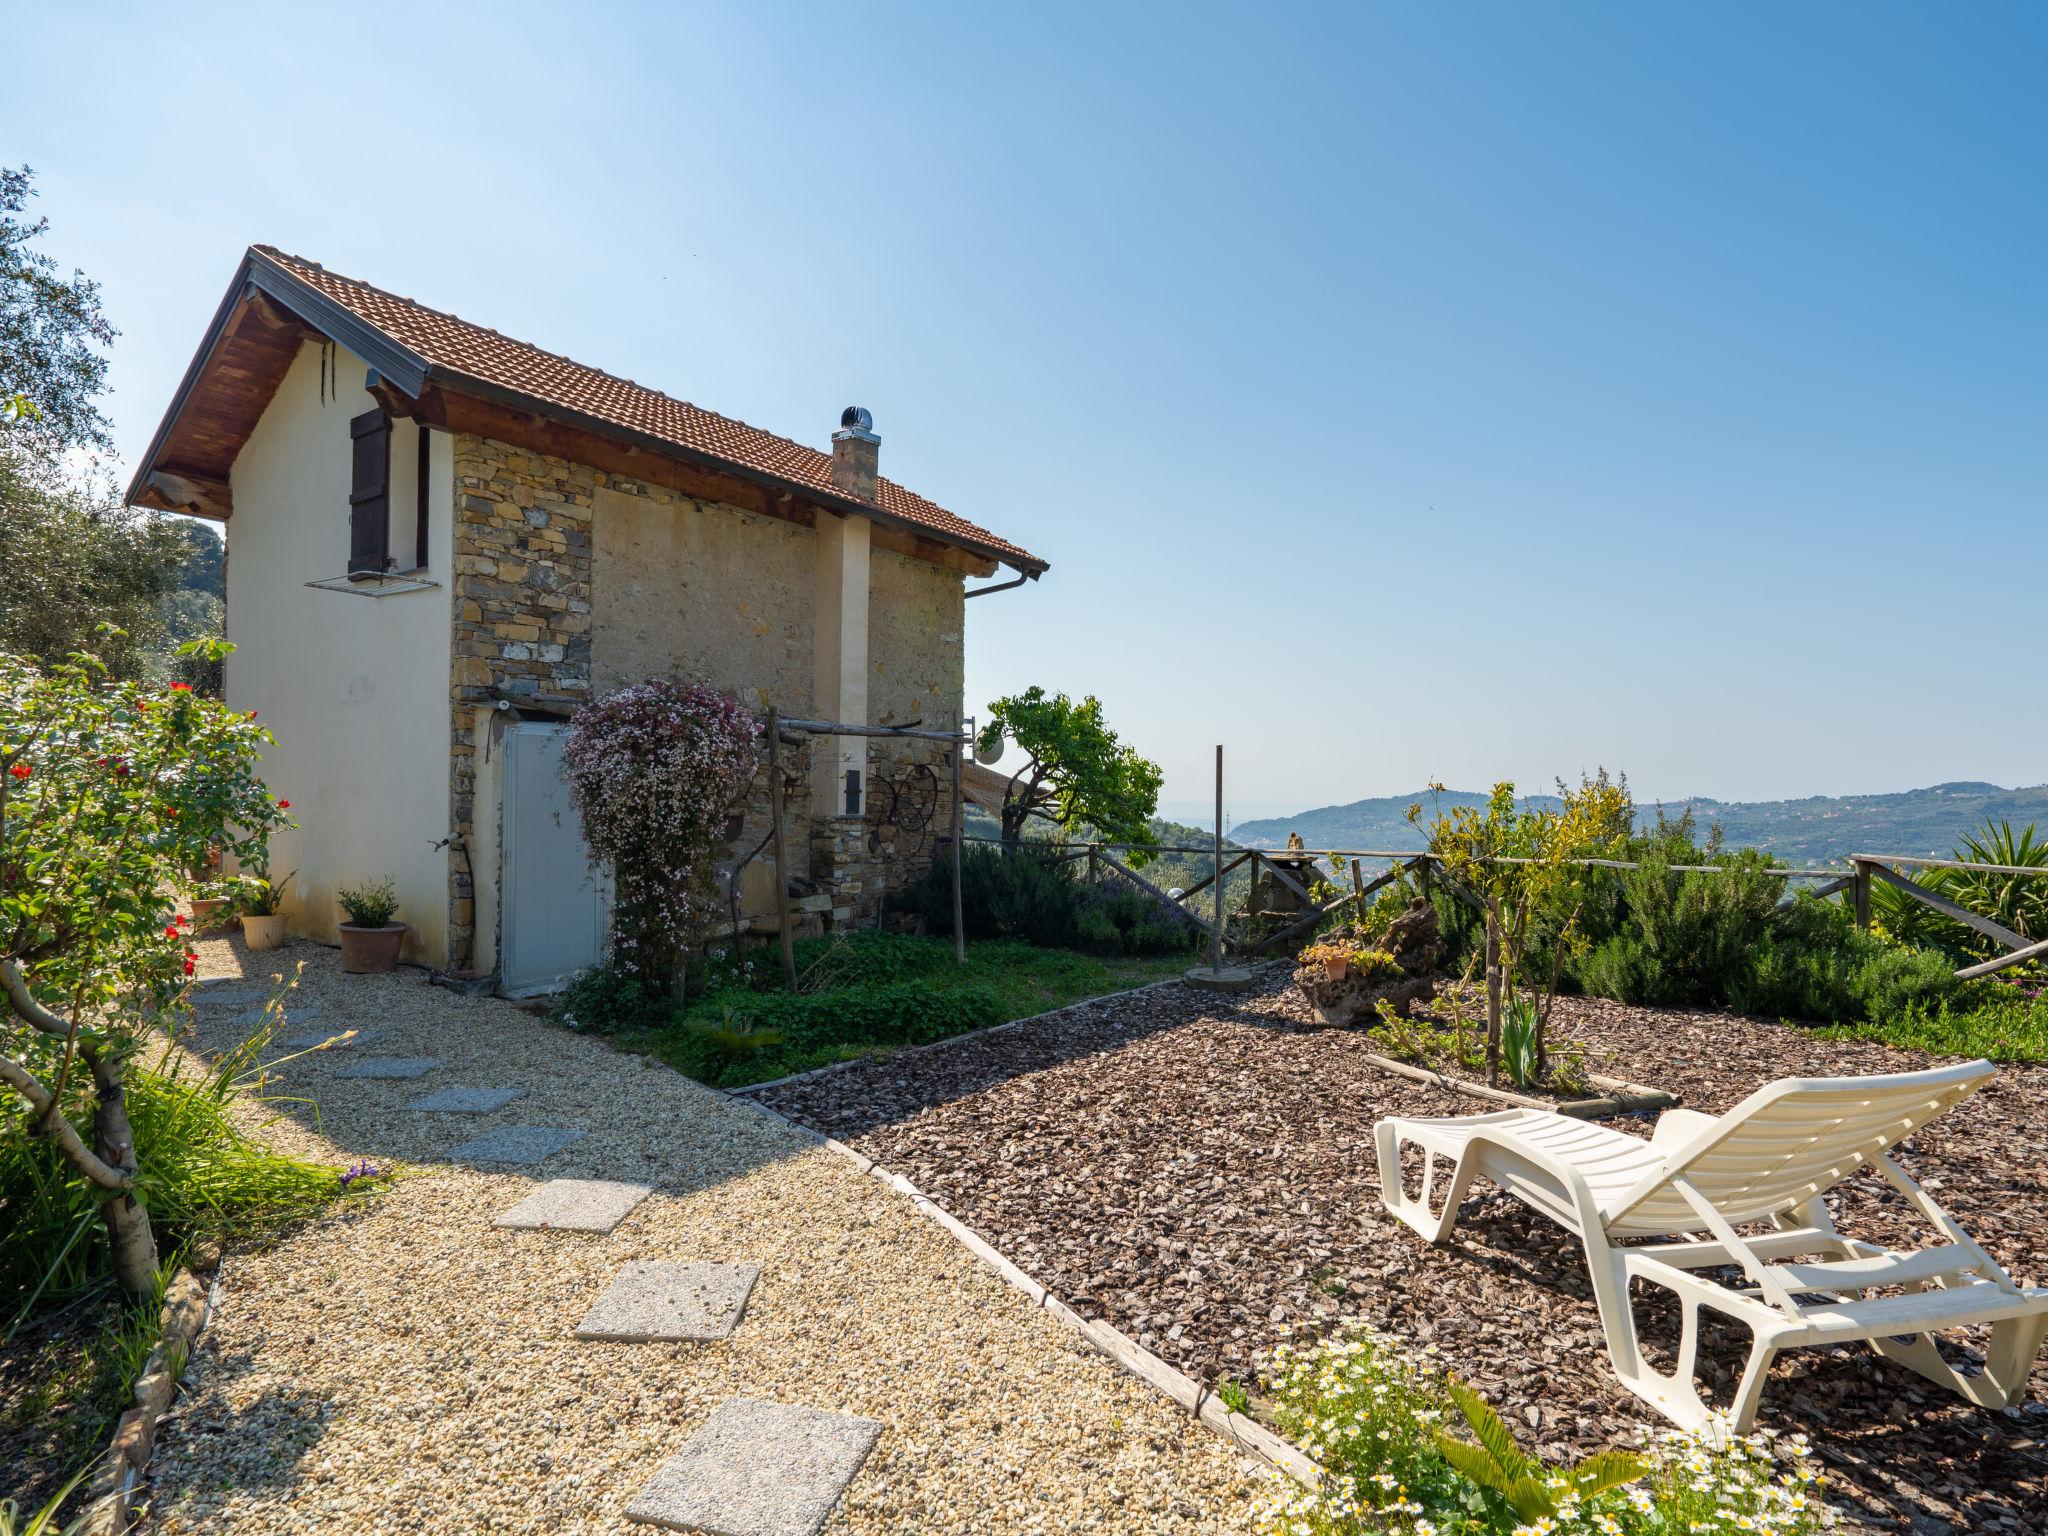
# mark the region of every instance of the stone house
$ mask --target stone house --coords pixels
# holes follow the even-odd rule
[[[604,936],[605,892],[587,865],[555,766],[564,721],[589,698],[655,674],[703,678],[785,718],[954,729],[962,722],[965,599],[1038,577],[1045,561],[877,474],[878,441],[866,412],[848,409],[827,453],[757,429],[260,245],[248,250],[134,478],[134,503],[222,521],[227,533],[228,703],[257,711],[279,739],[264,770],[301,825],[272,850],[293,933],[332,940],[339,887],[389,875],[397,884],[411,962],[500,973],[509,990],[541,988],[596,957]],[[810,926],[858,922],[929,861],[951,822],[945,745],[911,739],[831,736],[787,751],[789,871],[773,869],[765,766],[722,864],[740,927],[773,927],[776,877],[787,879]],[[1006,566],[1011,578],[970,589]]]

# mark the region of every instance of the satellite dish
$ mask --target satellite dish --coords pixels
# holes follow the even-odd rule
[[[1001,760],[1005,752],[1005,744],[1003,736],[997,735],[991,738],[986,736],[977,742],[974,754],[976,762],[985,766],[992,766]]]

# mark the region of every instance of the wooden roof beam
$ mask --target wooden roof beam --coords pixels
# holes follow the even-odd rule
[[[174,510],[225,522],[232,514],[232,496],[230,484],[224,480],[194,472],[158,468],[147,475],[147,485],[151,495],[150,504],[165,510]]]

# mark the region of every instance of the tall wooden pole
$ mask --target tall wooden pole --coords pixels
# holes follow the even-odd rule
[[[1214,925],[1211,944],[1211,972],[1219,972],[1221,968],[1222,938],[1224,920],[1223,867],[1223,746],[1219,743],[1216,748],[1215,769],[1215,813],[1213,850],[1214,868],[1214,890],[1213,897]]]
[[[777,711],[770,709],[768,748],[772,827],[775,863],[775,890],[781,953],[787,986],[794,993],[796,985],[792,925],[788,894],[788,866],[786,860],[784,785],[779,759],[780,719]]]
[[[966,962],[964,930],[962,880],[963,808],[963,758],[967,737],[965,733],[955,744],[952,756],[952,815],[951,822],[952,918],[957,964],[963,966]]]

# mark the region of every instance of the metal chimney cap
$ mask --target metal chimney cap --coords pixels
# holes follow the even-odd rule
[[[835,439],[850,438],[872,443],[880,441],[873,430],[872,414],[866,409],[858,406],[849,406],[842,412],[839,431],[834,434]]]

